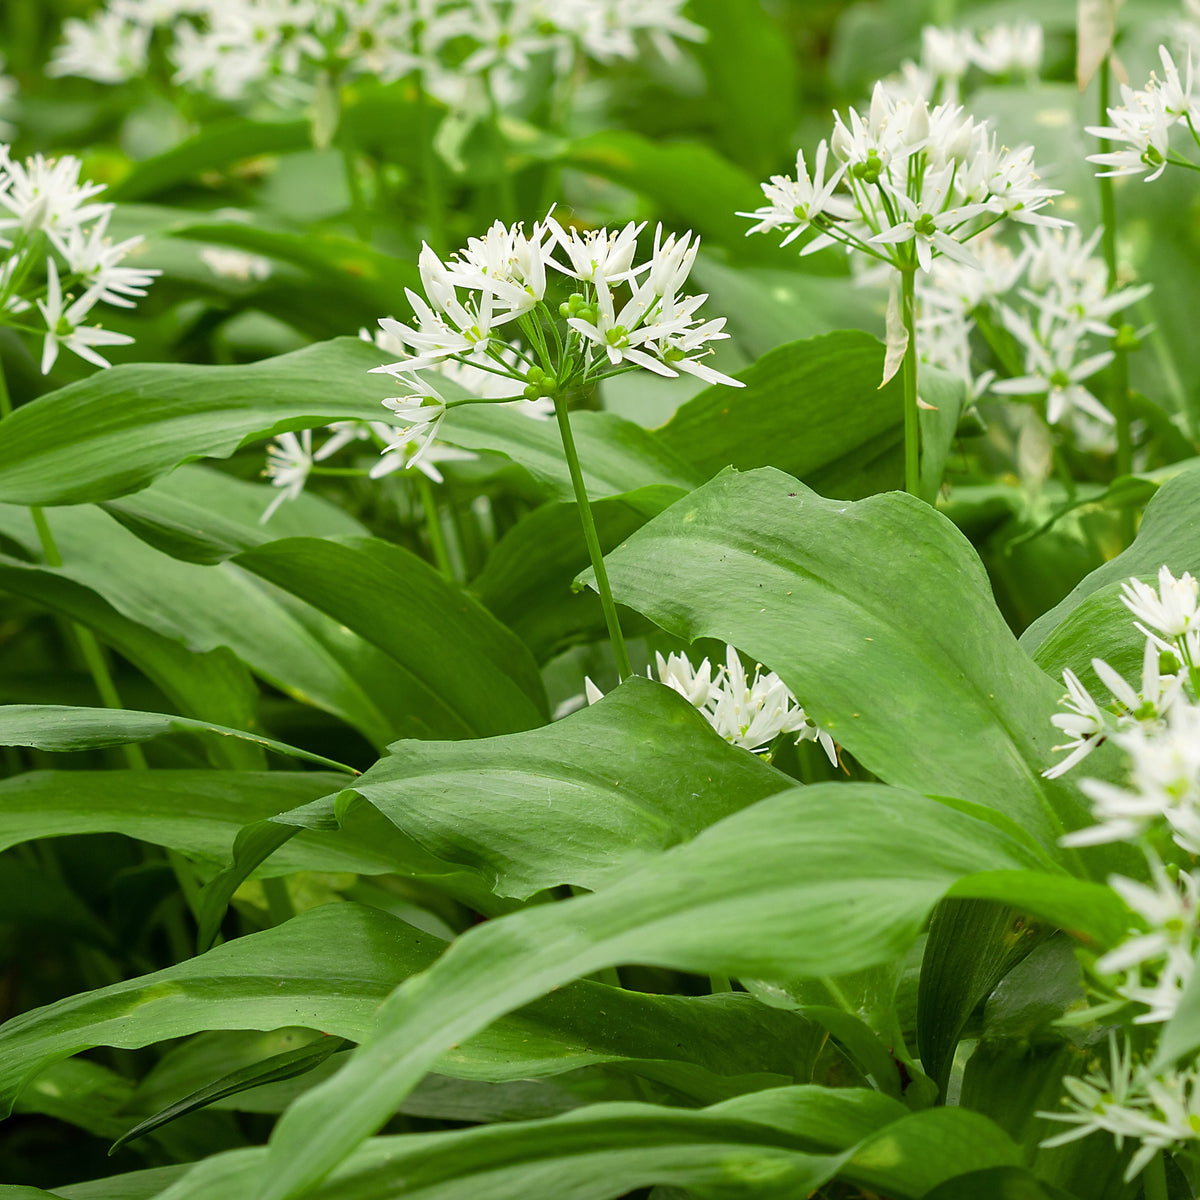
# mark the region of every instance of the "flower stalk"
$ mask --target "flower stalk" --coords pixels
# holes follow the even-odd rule
[[[594,573],[619,677],[622,682],[631,677],[633,673],[604,563],[603,551],[599,541],[569,420],[567,396],[561,391],[556,391],[553,396],[556,417],[587,547]]]
[[[905,467],[905,491],[912,496],[920,495],[920,431],[918,397],[918,349],[916,335],[915,300],[915,269],[910,267],[901,271],[901,309],[907,341],[902,368],[904,399]]]

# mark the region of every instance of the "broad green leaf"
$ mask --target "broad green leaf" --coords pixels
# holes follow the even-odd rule
[[[138,1123],[119,1137],[110,1148],[109,1153],[166,1125],[192,1112],[249,1089],[303,1075],[324,1063],[331,1055],[349,1047],[350,1043],[343,1039],[328,1037],[281,1053],[220,1078]]]
[[[722,818],[791,785],[793,781],[744,750],[726,744],[684,698],[660,684],[634,677],[596,704],[538,730],[465,742],[400,742],[338,798],[339,807],[355,796],[364,798],[406,835],[439,859],[474,871],[496,894],[523,898],[563,882],[597,890]],[[302,819],[304,810],[279,819]]]
[[[631,131],[610,130],[592,134],[572,143],[563,154],[563,163],[611,180],[651,198],[669,226],[691,229],[709,242],[732,250],[741,260],[755,260],[778,266],[780,251],[768,238],[745,238],[751,222],[736,215],[738,211],[752,211],[762,200],[757,180],[706,145],[697,142],[655,143]]]
[[[127,618],[94,591],[49,569],[0,556],[0,588],[27,597],[92,629],[100,640],[124,656],[147,676],[179,709],[195,718],[238,728],[252,728],[256,721],[254,685],[245,666],[223,645],[204,653],[193,652],[174,640]],[[262,763],[261,750],[248,743],[221,739],[217,744],[221,765],[254,769]]]
[[[382,1007],[374,1034],[333,1078],[303,1095],[275,1129],[263,1200],[297,1196],[320,1179],[375,1130],[445,1050],[520,1005],[573,979],[616,964],[638,962],[693,971],[759,978],[835,975],[889,961],[911,945],[932,907],[949,886],[972,872],[1027,868],[1036,857],[992,826],[920,796],[874,784],[822,784],[782,792],[724,820],[600,892],[555,905],[530,908],[477,927],[458,939],[431,970],[399,988]]]
[[[251,670],[298,701],[329,711],[359,730],[378,747],[403,734],[419,735],[430,728],[423,715],[407,703],[404,672],[376,647],[312,607],[270,586],[229,561],[208,567],[167,558],[90,506],[69,506],[46,514],[65,564],[60,568],[26,567],[25,580],[36,570],[49,579],[69,578],[99,594],[127,618],[199,652],[228,646]],[[31,552],[36,541],[26,509],[0,504],[0,530],[20,538]]]
[[[902,475],[902,394],[898,377],[880,389],[885,349],[875,337],[859,331],[843,330],[773,348],[740,375],[747,387],[735,390],[719,385],[709,387],[680,408],[657,435],[668,448],[709,477],[730,464],[741,471],[771,465],[802,478],[822,494],[855,496],[897,485]],[[922,395],[938,408],[923,413],[924,463],[930,492],[935,494],[961,403],[962,388],[945,374],[928,369],[922,377]],[[878,465],[864,472],[864,448]]]
[[[313,753],[258,735],[180,716],[109,709],[43,705],[2,705],[0,709],[0,746],[28,746],[50,751],[67,752],[141,742],[179,732],[216,735],[248,741],[268,750],[353,774],[356,770]]]
[[[137,164],[126,176],[108,189],[107,196],[115,201],[131,201],[151,197],[195,178],[204,172],[225,169],[246,158],[305,149],[310,145],[309,123],[305,120],[285,122],[253,122],[238,117],[207,125],[197,134],[167,151]]]
[[[257,363],[234,366],[135,364],[114,367],[21,406],[4,420],[0,446],[0,500],[20,504],[58,505],[110,500],[141,489],[183,462],[205,456],[225,457],[250,440],[345,419],[379,419],[381,400],[395,390],[393,381],[367,372],[383,360],[380,351],[354,338],[341,338]]]
[[[245,482],[220,471],[199,465],[184,465],[138,493],[100,506],[111,516],[152,547],[182,561],[207,565],[219,563],[236,553],[278,538],[293,536],[364,536],[368,530],[343,510],[308,492],[280,506],[265,525],[259,520],[278,493],[270,486]]]
[[[296,324],[318,334],[333,328],[373,327],[380,316],[407,317],[411,311],[404,289],[421,290],[421,279],[414,259],[388,256],[355,239],[311,228],[302,232],[263,228],[261,223],[223,222],[185,223],[171,231],[178,237],[207,243],[229,246],[291,264],[310,274],[305,286],[267,284],[264,290],[278,292],[277,299],[266,301],[277,313],[291,294]],[[311,303],[311,291],[321,289],[318,321],[306,318],[305,311]],[[294,314],[285,306],[288,317]]]
[[[780,251],[777,267],[731,266],[701,251],[690,275],[690,280],[709,296],[708,305],[717,313],[727,316],[726,328],[738,346],[754,359],[784,345],[839,331],[883,329],[887,292],[868,288],[848,276],[809,275],[798,272],[799,259],[789,263],[786,251]]]
[[[445,944],[376,909],[345,903],[311,909],[278,927],[229,942],[172,968],[68,998],[0,1025],[0,1101],[6,1109],[25,1081],[48,1064],[97,1045],[134,1048],[208,1029],[278,1029],[299,1025],[358,1042],[370,1034],[378,1005],[400,980],[430,966]],[[691,1064],[715,1075],[773,1072],[776,1077],[806,1078],[811,1069],[816,1042],[802,1017],[766,1008],[744,994],[693,998],[647,995],[582,980],[530,1005],[471,1040],[445,1046],[437,1071],[457,1078],[503,1080],[555,1075],[594,1063],[650,1060]]]
[[[87,833],[123,833],[135,839],[181,851],[212,870],[226,866],[237,831],[249,822],[268,818],[339,788],[346,777],[323,772],[191,770],[155,770],[57,771],[38,770],[0,781],[0,849],[38,838]],[[394,868],[385,845],[317,831],[306,831],[269,859],[262,872],[270,876],[305,870],[386,873]]]
[[[543,504],[516,523],[495,546],[482,572],[471,582],[471,589],[492,613],[522,638],[541,663],[575,643],[604,635],[604,618],[598,597],[588,589],[576,590],[574,580],[589,564],[577,508],[573,501]],[[599,500],[591,505],[602,549],[607,553],[648,520],[684,494],[679,488],[661,485]]]
[[[190,1169],[191,1164],[171,1164],[171,1165],[117,1175],[91,1181],[56,1187],[52,1196],[53,1200],[153,1200]]]
[[[656,485],[667,485],[688,491],[702,481],[704,477],[645,428],[612,413],[582,411],[571,414],[571,425],[590,499],[598,499]],[[553,500],[573,501],[574,495],[556,420],[537,420],[496,403],[458,406],[448,414],[440,430],[442,440],[468,449],[505,455],[526,469]]]
[[[1091,594],[1135,576],[1156,576],[1160,566],[1169,565],[1177,577],[1185,570],[1200,574],[1200,535],[1197,531],[1196,514],[1200,504],[1200,464],[1195,464],[1165,482],[1149,502],[1134,541],[1125,551],[1085,577],[1061,603],[1035,620],[1021,636],[1021,644],[1032,655]]]
[[[944,1094],[957,1046],[970,1015],[1004,977],[1049,932],[1030,923],[1023,915],[1003,905],[979,900],[947,900],[934,910],[922,963],[918,1000],[918,1041],[922,1065]]]
[[[653,520],[606,559],[615,597],[687,641],[703,636],[726,640],[780,674],[815,721],[879,777],[898,785],[967,799],[1005,812],[1055,855],[1063,829],[1083,823],[1082,801],[1074,792],[1039,775],[1050,760],[1058,687],[1022,653],[993,603],[986,574],[970,546],[952,524],[919,500],[895,492],[852,503],[823,499],[779,471],[724,474]]]
[[[235,564],[308,603],[385,653],[395,666],[395,687],[413,726],[428,736],[468,737],[504,733],[541,724],[546,720],[546,699],[540,675],[526,646],[474,599],[412,553],[379,539],[287,538],[241,553]]]
[[[770,16],[758,3],[733,6],[722,0],[694,0],[690,13],[709,33],[694,51],[706,74],[717,141],[725,155],[762,179],[791,166],[794,161],[793,135],[797,124],[797,64],[793,48],[779,21]]]
[[[572,1200],[609,1200],[639,1185],[657,1182],[687,1187],[687,1194],[719,1200],[734,1196],[794,1200],[833,1175],[899,1199],[920,1197],[954,1173],[968,1154],[974,1167],[1018,1164],[1021,1152],[1006,1135],[980,1115],[953,1109],[906,1115],[897,1102],[860,1090],[793,1087],[755,1093],[691,1112],[640,1104],[599,1104],[546,1120],[370,1141],[355,1154],[344,1170],[312,1194],[326,1200],[381,1200],[402,1185],[405,1196],[463,1200],[476,1196],[507,1200],[538,1194]],[[261,1149],[233,1153],[199,1166],[162,1200],[207,1200],[251,1187],[263,1168]]]

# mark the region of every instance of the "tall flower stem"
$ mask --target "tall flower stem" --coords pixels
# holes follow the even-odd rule
[[[420,470],[414,470],[415,482],[425,518],[426,528],[433,556],[439,571],[446,580],[453,582],[454,574],[441,522],[440,514],[431,481]]]
[[[1117,477],[1132,473],[1132,446],[1128,351],[1122,344],[1122,337],[1114,339],[1113,382],[1111,396],[1111,407],[1115,420],[1117,443],[1114,473]],[[1103,175],[1098,178],[1103,229],[1102,244],[1107,271],[1107,289],[1110,294],[1118,285],[1118,275],[1115,196],[1112,176]],[[1099,124],[1104,126],[1108,119],[1107,111],[1110,103],[1111,61],[1107,56],[1099,68]],[[1134,515],[1132,510],[1124,508],[1121,512],[1122,538],[1128,544],[1134,533]],[[1108,139],[1100,138],[1099,152],[1104,155],[1112,150]],[[1113,314],[1112,322],[1119,329],[1123,323],[1123,314]]]
[[[915,268],[901,268],[901,301],[902,317],[907,337],[907,342],[902,368],[904,396],[905,480],[905,492],[917,496],[920,491],[920,438],[918,397],[918,353],[915,322]]]
[[[603,555],[587,495],[579,459],[569,421],[567,396],[556,392],[553,398],[557,420],[586,543],[593,568],[620,680],[624,681],[633,674],[604,563]]]

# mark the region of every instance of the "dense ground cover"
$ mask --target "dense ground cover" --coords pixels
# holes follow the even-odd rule
[[[57,0],[0,10],[0,898],[0,1195],[84,1200],[483,1198],[1182,1198],[1200,1188],[1200,423],[1198,201],[1200,7],[1189,3],[810,3],[769,0]]]

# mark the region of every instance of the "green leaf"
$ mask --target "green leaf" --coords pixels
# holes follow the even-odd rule
[[[190,1168],[191,1164],[172,1164],[86,1182],[56,1187],[52,1200],[152,1200],[184,1175]]]
[[[176,641],[125,617],[95,592],[49,569],[0,556],[0,587],[16,595],[28,597],[92,629],[102,641],[133,663],[180,709],[198,719],[237,728],[252,727],[257,719],[255,704],[257,694],[246,667],[223,645],[205,653],[193,652]],[[223,739],[216,744],[221,765],[253,769],[262,765],[261,750],[247,742]]]
[[[278,493],[272,486],[246,482],[214,469],[198,465],[184,465],[135,495],[101,504],[104,511],[156,550],[187,562],[208,565],[219,563],[239,552],[278,538],[293,536],[364,536],[368,530],[342,509],[308,492],[279,507],[265,526],[259,519]]]
[[[1058,687],[1021,652],[992,599],[987,577],[972,548],[950,522],[919,500],[895,492],[854,503],[823,499],[779,471],[724,474],[654,519],[606,559],[615,596],[680,638],[720,637],[779,673],[815,721],[879,777],[901,786],[960,797],[1005,812],[1055,856],[1063,829],[1084,823],[1084,805],[1074,791],[1040,777],[1049,761]]]
[[[795,1087],[755,1093],[692,1112],[630,1103],[596,1105],[545,1120],[431,1134],[375,1139],[362,1146],[340,1174],[314,1193],[324,1200],[382,1200],[402,1187],[405,1196],[463,1200],[477,1196],[506,1200],[537,1194],[572,1200],[607,1200],[654,1182],[687,1187],[687,1194],[719,1200],[732,1196],[795,1200],[834,1175],[897,1198],[920,1197],[955,1172],[955,1165],[969,1155],[973,1166],[1016,1165],[1021,1152],[998,1128],[977,1114],[949,1109],[907,1116],[897,1103],[863,1090]],[[171,1195],[171,1200],[207,1200],[251,1190],[262,1174],[262,1150],[236,1152],[197,1166]]]
[[[1190,1059],[1200,1047],[1200,982],[1194,973],[1185,987],[1173,1017],[1164,1026],[1152,1065],[1156,1069],[1164,1068],[1182,1059]]]
[[[658,433],[660,441],[680,457],[694,463],[707,479],[730,464],[741,471],[770,465],[800,477],[822,494],[854,497],[897,485],[902,476],[902,394],[898,377],[880,389],[885,348],[874,336],[853,330],[843,330],[773,348],[739,376],[747,386],[736,391],[716,384],[684,404]],[[962,386],[944,373],[927,368],[922,377],[922,396],[937,409],[923,412],[925,486],[932,495],[936,492],[961,405]],[[803,398],[803,412],[797,410],[798,398]]]
[[[976,900],[947,900],[935,910],[922,962],[918,999],[918,1042],[922,1064],[944,1095],[958,1042],[972,1012],[992,991],[1004,976],[1034,948],[1037,940],[1050,932],[1031,924],[1021,913],[998,903]]]
[[[756,179],[706,145],[697,142],[655,143],[631,131],[610,130],[595,133],[573,142],[564,153],[562,163],[626,186],[653,200],[668,226],[689,227],[707,241],[731,250],[742,260],[756,260],[778,265],[780,251],[767,238],[745,238],[751,222],[736,215],[737,211],[751,211],[761,203],[761,192]]]
[[[226,561],[211,568],[165,557],[88,505],[61,508],[47,515],[64,561],[62,568],[25,567],[24,581],[36,570],[52,581],[68,577],[96,592],[129,619],[200,652],[226,646],[262,678],[299,701],[336,714],[379,747],[405,733],[419,734],[429,727],[407,702],[404,673],[375,646],[347,631],[343,625]],[[0,504],[0,530],[22,540],[31,553],[35,538],[27,510]]]
[[[249,821],[271,817],[341,787],[346,777],[323,772],[181,770],[34,771],[0,781],[0,850],[37,838],[87,833],[117,833],[178,850],[214,869],[226,865],[237,832]],[[361,840],[311,830],[271,859],[264,874],[278,875],[301,870],[346,871],[381,874],[394,868],[386,849]]]
[[[238,117],[206,125],[200,132],[167,151],[136,164],[129,174],[108,189],[107,198],[124,202],[152,197],[195,178],[205,172],[225,169],[246,158],[306,149],[310,144],[309,123],[304,120],[285,122],[253,122]]]
[[[349,1047],[350,1043],[344,1039],[328,1037],[292,1050],[281,1053],[225,1076],[145,1119],[120,1136],[109,1149],[110,1156],[123,1146],[189,1113],[205,1107],[217,1101],[261,1085],[290,1079],[305,1074],[324,1063],[331,1055]]]
[[[261,362],[235,366],[132,364],[114,367],[25,404],[4,419],[0,447],[0,501],[29,505],[60,505],[109,500],[139,490],[183,462],[205,456],[226,457],[247,441],[346,419],[379,419],[381,400],[394,390],[394,381],[366,373],[383,359],[374,347],[352,338],[340,338]]]
[[[298,758],[353,775],[357,773],[355,769],[313,753],[258,735],[180,716],[109,709],[43,705],[2,705],[0,709],[0,746],[27,746],[49,751],[66,752],[136,743],[179,732],[216,735],[244,740],[283,755]]]
[[[1165,563],[1178,577],[1184,570],[1200,574],[1200,542],[1195,519],[1200,503],[1200,463],[1194,463],[1164,483],[1148,504],[1136,537],[1125,551],[1089,574],[1056,606],[1033,622],[1021,637],[1021,644],[1031,654],[1038,650],[1053,631],[1061,629],[1068,617],[1092,594],[1135,576],[1154,576]]]
[[[537,891],[564,883],[598,889],[731,813],[792,785],[792,780],[720,738],[690,704],[670,688],[634,677],[596,704],[538,730],[466,742],[400,742],[339,797],[339,807],[354,795],[363,797],[406,835],[439,859],[474,871],[496,894],[524,899]]]
[[[469,737],[512,732],[545,723],[547,704],[539,670],[525,645],[465,591],[443,579],[433,567],[404,549],[378,539],[287,538],[242,553],[234,560],[241,567],[305,601],[385,653],[396,666],[397,702],[402,704],[412,726],[429,736]]]
[[[201,889],[195,911],[197,926],[197,954],[207,950],[216,937],[232,896],[257,868],[300,831],[298,826],[283,826],[269,819],[249,823],[236,833],[230,853],[231,864],[215,876]]]
[[[471,582],[471,589],[494,615],[522,638],[541,663],[573,644],[604,635],[604,616],[597,596],[588,589],[576,589],[573,582],[589,562],[576,505],[573,501],[543,504],[517,522],[495,546],[482,572]],[[607,553],[650,518],[685,494],[675,486],[659,485],[595,501],[591,507],[602,549]]]
[[[612,413],[583,411],[571,414],[571,424],[590,500],[617,495],[656,485],[667,485],[689,491],[704,477],[645,428]],[[439,436],[444,441],[467,449],[504,455],[524,467],[553,500],[573,501],[574,495],[556,421],[536,420],[498,404],[481,404],[456,407],[446,417]]]
[[[758,177],[764,178],[794,164],[793,136],[797,123],[797,65],[794,51],[779,22],[769,16],[759,3],[732,6],[722,0],[693,0],[691,15],[707,30],[708,36],[693,50],[706,74],[717,140],[724,154]]]
[[[284,1114],[273,1139],[264,1200],[296,1196],[325,1175],[380,1124],[444,1051],[520,1005],[574,978],[620,963],[637,962],[694,971],[767,979],[840,974],[888,961],[909,948],[934,904],[952,883],[970,872],[1028,867],[1035,857],[992,826],[918,795],[875,784],[822,784],[783,792],[733,815],[598,893],[551,906],[534,907],[484,924],[460,937],[431,970],[397,990],[381,1009],[374,1035],[332,1079],[310,1091]]]
[[[400,980],[430,966],[445,944],[378,910],[342,902],[312,909],[276,928],[234,940],[174,967],[75,996],[15,1018],[0,1028],[0,1099],[5,1111],[24,1081],[52,1062],[98,1045],[135,1048],[205,1030],[275,1029],[300,1025],[342,1038],[362,1041],[374,1025],[376,1008]],[[554,1075],[595,1063],[683,1063],[718,1076],[773,1072],[774,1079],[808,1078],[820,1043],[811,1026],[795,1014],[766,1009],[744,993],[695,998],[643,994],[583,981],[564,987],[461,1044],[445,1046],[438,1072],[464,1079],[509,1080]]]

